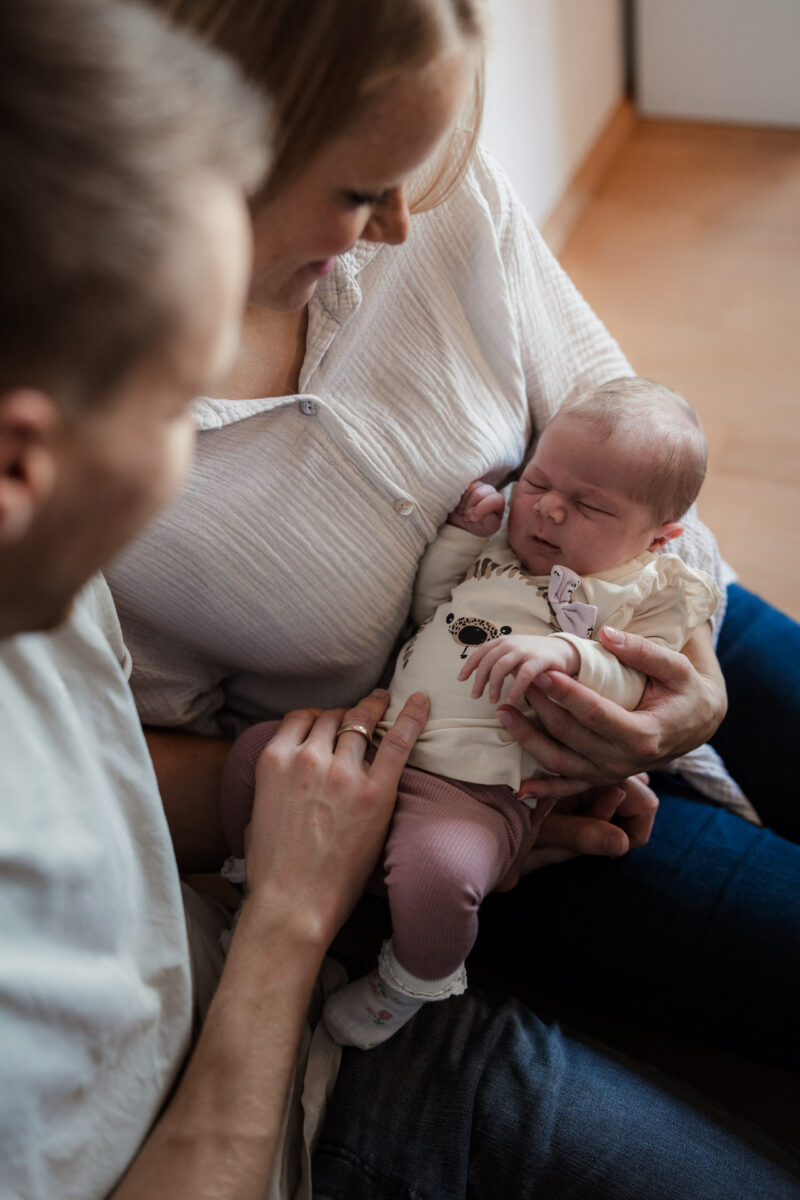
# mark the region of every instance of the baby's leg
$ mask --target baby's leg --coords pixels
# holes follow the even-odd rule
[[[249,822],[253,804],[255,785],[255,768],[259,755],[278,729],[280,721],[271,721],[256,724],[243,733],[234,743],[224,766],[221,784],[221,814],[224,831],[232,854],[238,858],[244,858],[244,833]]]
[[[378,966],[371,974],[348,985],[328,1000],[324,1016],[329,1031],[338,1042],[367,1049],[382,1043],[409,1020],[428,999],[443,999],[464,991],[466,980],[463,964],[477,934],[477,910],[484,895],[502,878],[515,856],[530,819],[530,810],[514,797],[509,788],[465,784],[410,769],[403,772],[386,858],[387,882],[395,936],[382,949]]]
[[[471,784],[408,768],[403,774],[385,858],[387,887],[392,915],[394,951],[403,968],[423,980],[434,980],[449,975],[463,963],[477,936],[479,907],[485,895],[501,880],[513,861],[530,823],[530,809],[517,799],[509,787]]]

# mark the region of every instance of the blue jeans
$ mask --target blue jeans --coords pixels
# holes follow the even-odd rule
[[[749,1127],[741,1126],[684,1091],[673,1088],[609,1052],[601,1052],[545,1024],[515,1000],[498,1005],[471,991],[467,996],[428,1005],[387,1043],[371,1051],[347,1050],[313,1162],[314,1196],[319,1200],[507,1200],[533,1196],[551,1200],[799,1200],[800,1168]]]
[[[800,835],[800,808],[793,741],[800,729],[800,627],[741,588],[733,586],[718,652],[729,688],[729,712],[714,743],[766,821],[785,836],[752,825],[702,800],[676,777],[652,775],[661,804],[649,844],[621,860],[581,859],[528,876],[513,893],[489,896],[481,910],[479,946],[483,954],[517,975],[592,1009],[660,1029],[677,1032],[786,1065],[800,1065],[800,846],[790,839]]]
[[[729,686],[730,711],[715,743],[746,790],[780,837],[699,800],[678,779],[663,777],[657,784],[662,803],[651,842],[622,861],[579,860],[530,875],[514,892],[489,897],[482,907],[479,946],[522,979],[538,980],[588,1007],[787,1062],[799,1062],[797,1014],[800,1009],[800,848],[789,840],[798,830],[790,733],[800,727],[800,628],[740,588],[733,588],[719,652]],[[473,993],[426,1007],[386,1044],[368,1052],[347,1050],[314,1159],[316,1200],[511,1200],[529,1195],[557,1200],[762,1200],[800,1199],[800,1169],[751,1128],[736,1123],[688,1093],[609,1051],[599,1050],[544,1023],[514,1000],[497,1005]]]

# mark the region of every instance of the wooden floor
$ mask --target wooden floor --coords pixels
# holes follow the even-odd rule
[[[800,132],[703,126],[641,121],[615,159],[559,256],[566,270],[623,347],[637,373],[659,379],[683,392],[701,414],[710,445],[709,474],[700,499],[699,510],[743,583],[800,620],[800,296]]]
[[[760,130],[641,121],[613,160],[559,256],[568,274],[605,322],[639,373],[662,380],[683,392],[701,414],[710,445],[709,474],[699,501],[700,514],[715,532],[722,551],[746,585],[800,620],[800,267],[800,132]],[[607,1022],[597,1029],[583,1013],[579,1027],[686,1080],[733,1111],[749,1118],[800,1152],[800,1084],[798,1074]]]

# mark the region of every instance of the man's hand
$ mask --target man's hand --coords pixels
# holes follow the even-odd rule
[[[327,924],[326,936],[331,939],[356,902],[380,854],[393,811],[400,774],[430,711],[427,697],[420,692],[409,698],[391,729],[384,734],[372,762],[366,758],[367,738],[356,730],[337,735],[341,725],[360,724],[372,734],[388,705],[388,693],[378,688],[352,709],[323,711],[311,709],[289,713],[258,758],[253,812],[246,837],[246,871],[252,896],[262,887],[291,897],[292,906]]]

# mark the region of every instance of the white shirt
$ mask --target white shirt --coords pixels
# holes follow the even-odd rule
[[[0,641],[0,1014],[2,1196],[29,1200],[84,1200],[106,1196],[134,1156],[159,1110],[188,1048],[192,1014],[191,982],[185,923],[173,851],[151,765],[123,669],[125,654],[109,591],[99,578],[84,589],[65,625],[54,632],[22,635]]]
[[[484,475],[497,484],[520,463],[533,433],[551,416],[576,384],[592,384],[631,372],[621,352],[550,254],[499,170],[479,154],[461,188],[439,209],[413,218],[407,243],[398,247],[362,245],[338,261],[310,303],[308,340],[298,395],[242,401],[201,400],[196,407],[199,432],[197,462],[186,489],[108,573],[135,666],[132,684],[145,721],[215,733],[306,705],[349,704],[376,684],[406,618],[419,559],[470,480]],[[712,537],[693,515],[675,551],[719,580],[720,564]]]

